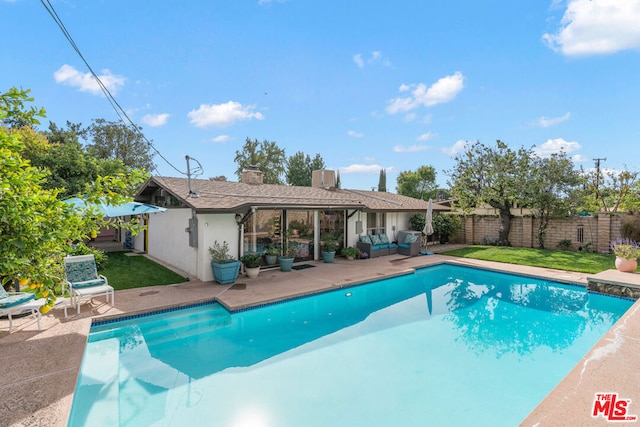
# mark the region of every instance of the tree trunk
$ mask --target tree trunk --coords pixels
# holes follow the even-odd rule
[[[511,220],[511,215],[509,207],[500,207],[500,215],[501,223],[499,231],[498,245],[503,246],[511,246],[509,240],[509,236]]]

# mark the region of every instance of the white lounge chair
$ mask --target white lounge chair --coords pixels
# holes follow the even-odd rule
[[[76,305],[78,314],[80,314],[80,304],[82,299],[91,299],[98,296],[104,295],[108,304],[110,296],[112,306],[114,306],[114,291],[113,287],[109,285],[106,277],[102,275],[98,275],[94,255],[90,255],[68,256],[64,258],[66,278],[66,284],[69,288],[71,301],[71,305]]]
[[[41,316],[39,309],[46,301],[42,299],[35,300],[35,294],[24,292],[8,292],[0,285],[0,316],[7,316],[9,321],[9,332],[11,332],[12,326],[12,316],[17,313],[21,313],[25,311],[31,311],[31,315],[37,318],[38,330],[41,330],[40,320]]]

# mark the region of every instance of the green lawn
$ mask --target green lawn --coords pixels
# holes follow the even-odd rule
[[[116,290],[129,289],[147,286],[164,285],[186,282],[187,278],[181,276],[141,255],[127,256],[125,252],[107,252],[108,259],[104,266],[100,268],[99,273],[107,277],[109,283]]]
[[[526,248],[485,246],[473,246],[465,248],[446,252],[443,254],[467,258],[516,264],[595,274],[602,271],[615,268],[614,263],[616,257],[612,255],[570,251]]]

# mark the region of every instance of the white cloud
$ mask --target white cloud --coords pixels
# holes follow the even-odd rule
[[[348,136],[356,138],[361,138],[365,135],[363,133],[359,133],[355,131],[351,130],[350,129],[347,133]]]
[[[142,122],[150,126],[155,127],[164,125],[167,121],[171,114],[165,113],[161,114],[147,114],[142,117]]]
[[[436,134],[431,132],[427,132],[427,133],[422,134],[419,136],[417,138],[418,141],[426,141],[431,139],[435,137],[436,135]]]
[[[399,153],[412,153],[424,151],[428,149],[428,147],[424,145],[414,145],[406,147],[396,145],[398,146],[394,146],[393,151]]]
[[[429,87],[422,83],[415,85],[408,85],[402,84],[399,89],[400,92],[410,92],[410,96],[402,98],[396,98],[389,101],[386,109],[387,113],[392,114],[409,111],[421,106],[428,107],[453,100],[456,96],[464,87],[464,77],[461,72],[456,72],[452,75],[446,76],[440,79]]]
[[[89,92],[92,94],[97,95],[102,93],[100,86],[91,73],[82,73],[70,65],[64,64],[58,70],[54,72],[54,78],[56,82],[78,88],[81,92]],[[105,69],[98,77],[102,83],[109,91],[113,96],[124,85],[125,77],[112,74],[109,70]]]
[[[364,61],[361,54],[356,54],[355,56],[354,54],[353,60],[359,68],[363,68],[364,66]]]
[[[211,126],[220,127],[224,127],[232,125],[239,121],[254,119],[261,120],[265,117],[259,112],[253,112],[254,106],[242,106],[239,102],[229,101],[227,103],[221,104],[202,104],[197,110],[193,110],[188,113],[188,117],[192,120],[190,122],[197,127],[206,127]]]
[[[572,162],[577,163],[583,163],[589,161],[589,158],[581,154],[576,154],[571,157]]]
[[[539,147],[535,147],[532,152],[539,157],[543,158],[547,158],[554,154],[559,153],[563,151],[567,154],[581,149],[581,145],[576,142],[568,142],[561,138],[554,139],[549,139]]]
[[[552,34],[547,33],[543,35],[543,41],[552,49],[568,56],[574,56],[598,54],[608,54],[628,49],[640,49],[640,0],[569,0],[558,31]]]
[[[452,156],[456,155],[456,154],[465,150],[468,144],[468,142],[463,140],[458,140],[453,146],[449,147],[444,147],[440,150],[445,154]]]
[[[211,139],[212,142],[221,143],[227,142],[230,138],[230,136],[228,135],[226,135],[222,134],[224,135],[219,135]]]
[[[571,114],[568,112],[562,116],[554,118],[541,117],[536,120],[535,124],[538,126],[546,128],[547,127],[553,126],[566,121],[570,118]]]
[[[378,173],[383,167],[376,164],[353,164],[348,166],[338,168],[341,174],[364,173]]]
[[[391,62],[383,56],[383,54],[379,51],[374,51],[365,59],[362,54],[359,53],[354,55],[353,58],[354,63],[360,68],[364,68],[365,65],[372,65],[381,64],[388,67],[391,66]]]

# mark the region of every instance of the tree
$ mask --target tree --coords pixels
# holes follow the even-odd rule
[[[0,127],[0,230],[0,278],[3,286],[18,280],[30,281],[37,298],[44,298],[49,301],[40,311],[45,312],[55,303],[55,287],[61,283],[63,276],[62,258],[72,250],[70,243],[84,240],[97,233],[101,226],[109,226],[108,222],[96,219],[102,216],[92,208],[80,212],[70,205],[61,201],[57,189],[44,189],[42,185],[49,171],[34,167],[23,157],[25,134]],[[144,178],[141,172],[133,170],[127,175],[98,178],[84,189],[88,203],[99,203],[117,204],[127,199],[121,195],[133,186],[139,184]],[[18,100],[28,100],[26,90],[0,95],[0,121],[7,117],[7,112],[2,109]],[[38,110],[33,108],[25,110],[22,105],[23,119],[30,120],[30,113]],[[124,225],[136,232],[140,229],[134,225]]]
[[[336,189],[341,189],[341,185],[340,174],[339,169],[336,173]]]
[[[640,184],[638,180],[639,172],[634,172],[626,170],[603,170],[597,169],[592,172],[587,174],[587,201],[594,210],[599,210],[611,212],[617,212],[620,210],[625,210],[631,212],[638,210],[639,204],[638,197],[638,193],[640,189]]]
[[[91,138],[91,143],[87,145],[87,152],[95,158],[106,159],[116,159],[121,161],[127,168],[134,169],[152,170],[155,166],[153,162],[153,155],[151,152],[151,143],[147,141],[142,132],[142,128],[127,125],[123,123],[107,121],[103,119],[94,119],[92,124],[85,130],[87,135]]]
[[[281,177],[285,172],[286,158],[284,149],[280,149],[275,142],[264,140],[260,144],[257,139],[251,140],[248,137],[241,151],[237,151],[234,160],[238,166],[236,172],[238,179],[241,179],[243,171],[251,166],[255,166],[263,173],[264,183],[283,185]]]
[[[298,151],[297,153],[290,157],[287,163],[287,171],[286,176],[288,185],[296,185],[302,187],[311,187],[311,180],[314,170],[320,170],[325,168],[324,161],[319,153],[313,159],[301,151]]]
[[[457,204],[463,211],[469,211],[474,208],[485,205],[498,209],[501,223],[499,231],[498,245],[509,245],[509,234],[511,222],[511,209],[516,203],[525,201],[526,197],[524,186],[530,175],[531,151],[521,148],[517,151],[511,150],[506,143],[498,140],[495,147],[488,147],[478,142],[470,146],[463,152],[454,158],[456,163],[453,168],[446,173],[450,176],[449,184]]]
[[[436,189],[435,178],[436,180],[436,172],[433,166],[421,166],[415,171],[406,171],[400,172],[397,178],[397,185],[396,189],[398,194],[423,200],[427,200],[435,194],[433,194]]]
[[[539,248],[544,249],[544,245],[548,223],[551,216],[567,216],[574,206],[571,203],[571,193],[579,187],[583,180],[573,166],[573,162],[567,158],[566,153],[562,152],[548,158],[532,157],[531,162],[530,174],[524,187],[528,192],[526,196],[528,206],[533,208],[538,219],[538,229],[536,235]]]
[[[0,112],[2,112],[2,117],[0,120],[0,125],[10,128],[21,128],[25,126],[32,126],[40,124],[38,117],[45,117],[46,113],[44,109],[30,106],[26,110],[25,103],[33,101],[33,98],[28,96],[30,90],[17,89],[12,87],[8,92],[0,95]]]
[[[21,134],[25,146],[21,156],[26,159],[35,167],[50,171],[41,184],[44,189],[58,189],[60,198],[65,198],[83,193],[86,184],[95,181],[98,176],[108,176],[129,171],[120,160],[105,158],[96,158],[87,153],[79,141],[77,132],[81,125],[75,125],[67,122],[67,130],[59,129],[54,123],[50,123],[48,132],[36,132],[32,127],[25,127],[18,129],[12,129],[11,132]]]
[[[384,169],[380,169],[380,174],[378,186],[378,192],[385,192],[387,191],[386,184],[386,172]]]

